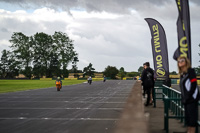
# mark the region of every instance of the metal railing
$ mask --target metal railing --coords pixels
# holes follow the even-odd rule
[[[181,93],[178,91],[174,89],[164,85],[161,85],[165,88],[163,90],[164,100],[163,98],[164,104],[164,130],[166,130],[166,133],[170,132],[169,131],[169,119],[177,119],[181,121],[179,122],[184,122],[184,117],[185,119],[184,112],[184,107],[182,103],[181,102]],[[169,110],[171,111],[171,115],[169,114]]]
[[[154,89],[152,91],[153,97],[154,107],[156,107],[156,100],[159,99],[163,100],[164,96],[163,89],[165,88],[162,86],[164,81],[162,80],[156,80],[154,87]]]
[[[184,113],[184,107],[182,103],[181,102],[181,92],[178,91],[174,89],[162,84],[164,82],[162,81],[156,81],[155,84],[155,86],[153,90],[153,93],[154,107],[156,107],[156,100],[158,99],[162,99],[164,103],[164,129],[166,132],[167,133],[169,132],[169,119],[175,119],[180,120],[181,123],[185,122],[184,119],[185,118]],[[198,119],[198,125],[196,128],[196,133],[198,133],[198,127],[199,125],[200,127],[200,122]],[[172,112],[170,113],[169,114],[169,109]],[[161,95],[160,97],[156,97],[159,95]],[[199,102],[199,106],[200,108],[200,104]]]

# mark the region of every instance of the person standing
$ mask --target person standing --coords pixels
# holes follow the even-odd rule
[[[142,82],[143,90],[143,98],[145,98],[146,91],[146,87],[144,86],[144,82]],[[144,62],[143,67],[142,76],[145,69],[145,63]]]
[[[198,102],[200,97],[199,92],[199,90],[197,84],[197,80],[195,72],[195,70],[191,68],[191,65],[189,59],[185,57],[179,57],[177,61],[178,68],[180,76],[180,80],[181,98],[182,102],[184,106],[185,112],[185,120],[187,127],[187,133],[195,133],[195,127],[197,126],[198,114]]]
[[[150,104],[151,98],[152,89],[154,85],[154,73],[153,69],[150,68],[150,64],[151,63],[147,62],[145,63],[144,64],[144,68],[141,78],[144,89],[145,88],[147,95],[147,100],[145,106],[148,106]]]

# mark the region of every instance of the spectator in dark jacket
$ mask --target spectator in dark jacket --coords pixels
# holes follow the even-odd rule
[[[143,96],[145,99],[146,90],[146,86],[145,88],[143,83],[142,81],[143,91]],[[143,74],[145,67],[145,62],[143,65],[143,69],[142,74]],[[141,78],[138,80],[143,80]]]
[[[145,89],[147,93],[147,100],[145,106],[148,106],[150,102],[151,101],[152,101],[151,95],[152,91],[152,89],[154,86],[154,73],[153,69],[150,68],[150,66],[149,62],[147,62],[144,64],[144,68],[141,78],[143,86]]]
[[[180,76],[180,84],[182,103],[184,104],[185,114],[185,120],[186,124],[188,127],[187,132],[190,133],[195,133],[195,127],[197,126],[198,114],[198,101],[200,97],[199,92],[199,90],[197,84],[197,80],[195,72],[195,70],[191,68],[190,61],[185,57],[179,57],[177,62]]]

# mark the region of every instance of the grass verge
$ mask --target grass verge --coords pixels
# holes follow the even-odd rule
[[[0,80],[0,93],[12,92],[28,90],[33,89],[46,88],[51,87],[55,87],[55,80]],[[78,84],[85,82],[84,80],[63,80],[62,83],[63,81],[63,86],[69,85]]]

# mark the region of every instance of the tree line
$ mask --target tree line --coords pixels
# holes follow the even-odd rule
[[[36,78],[40,78],[44,76],[50,78],[59,76],[64,78],[68,78],[69,72],[73,72],[75,77],[79,77],[78,73],[83,73],[83,77],[90,76],[94,76],[94,73],[96,73],[95,69],[91,63],[82,70],[78,70],[77,63],[79,62],[78,55],[74,48],[73,40],[70,39],[66,33],[60,32],[55,32],[52,36],[42,32],[34,34],[33,36],[28,36],[20,32],[14,32],[9,40],[11,44],[10,49],[12,50],[3,50],[2,55],[0,59],[0,78],[14,78],[20,74],[23,74],[26,78],[30,78],[34,77]],[[134,77],[140,75],[143,69],[141,66],[138,70],[138,72],[126,72],[122,66],[119,70],[114,66],[110,66],[108,65],[103,72],[106,77],[110,77],[112,79],[116,79],[118,76],[121,80],[124,77]],[[67,68],[70,63],[72,63],[72,69],[68,70]]]
[[[112,79],[117,79],[117,77],[121,79],[123,79],[125,77],[135,77],[140,75],[140,73],[138,72],[126,72],[124,68],[125,67],[120,67],[122,68],[118,69],[114,66],[112,66],[108,65],[102,73],[103,73],[103,75]],[[93,76],[94,76],[95,70],[96,69],[91,66],[94,66],[90,63],[88,66],[83,69],[83,76],[85,77],[86,75]]]
[[[66,33],[60,32],[56,32],[52,35],[48,35],[48,34],[42,32],[40,33],[36,33],[35,35],[31,36],[27,36],[20,32],[14,32],[12,35],[10,40],[11,46],[10,45],[11,50],[3,50],[2,53],[0,64],[0,74],[1,78],[12,78],[19,75],[19,73],[23,74],[24,75],[28,78],[34,77],[39,78],[44,76],[48,77],[59,76],[68,77],[67,66],[72,62],[74,70],[75,68],[76,70],[76,65],[78,61],[78,55],[74,48],[73,40],[72,40],[68,37]]]

